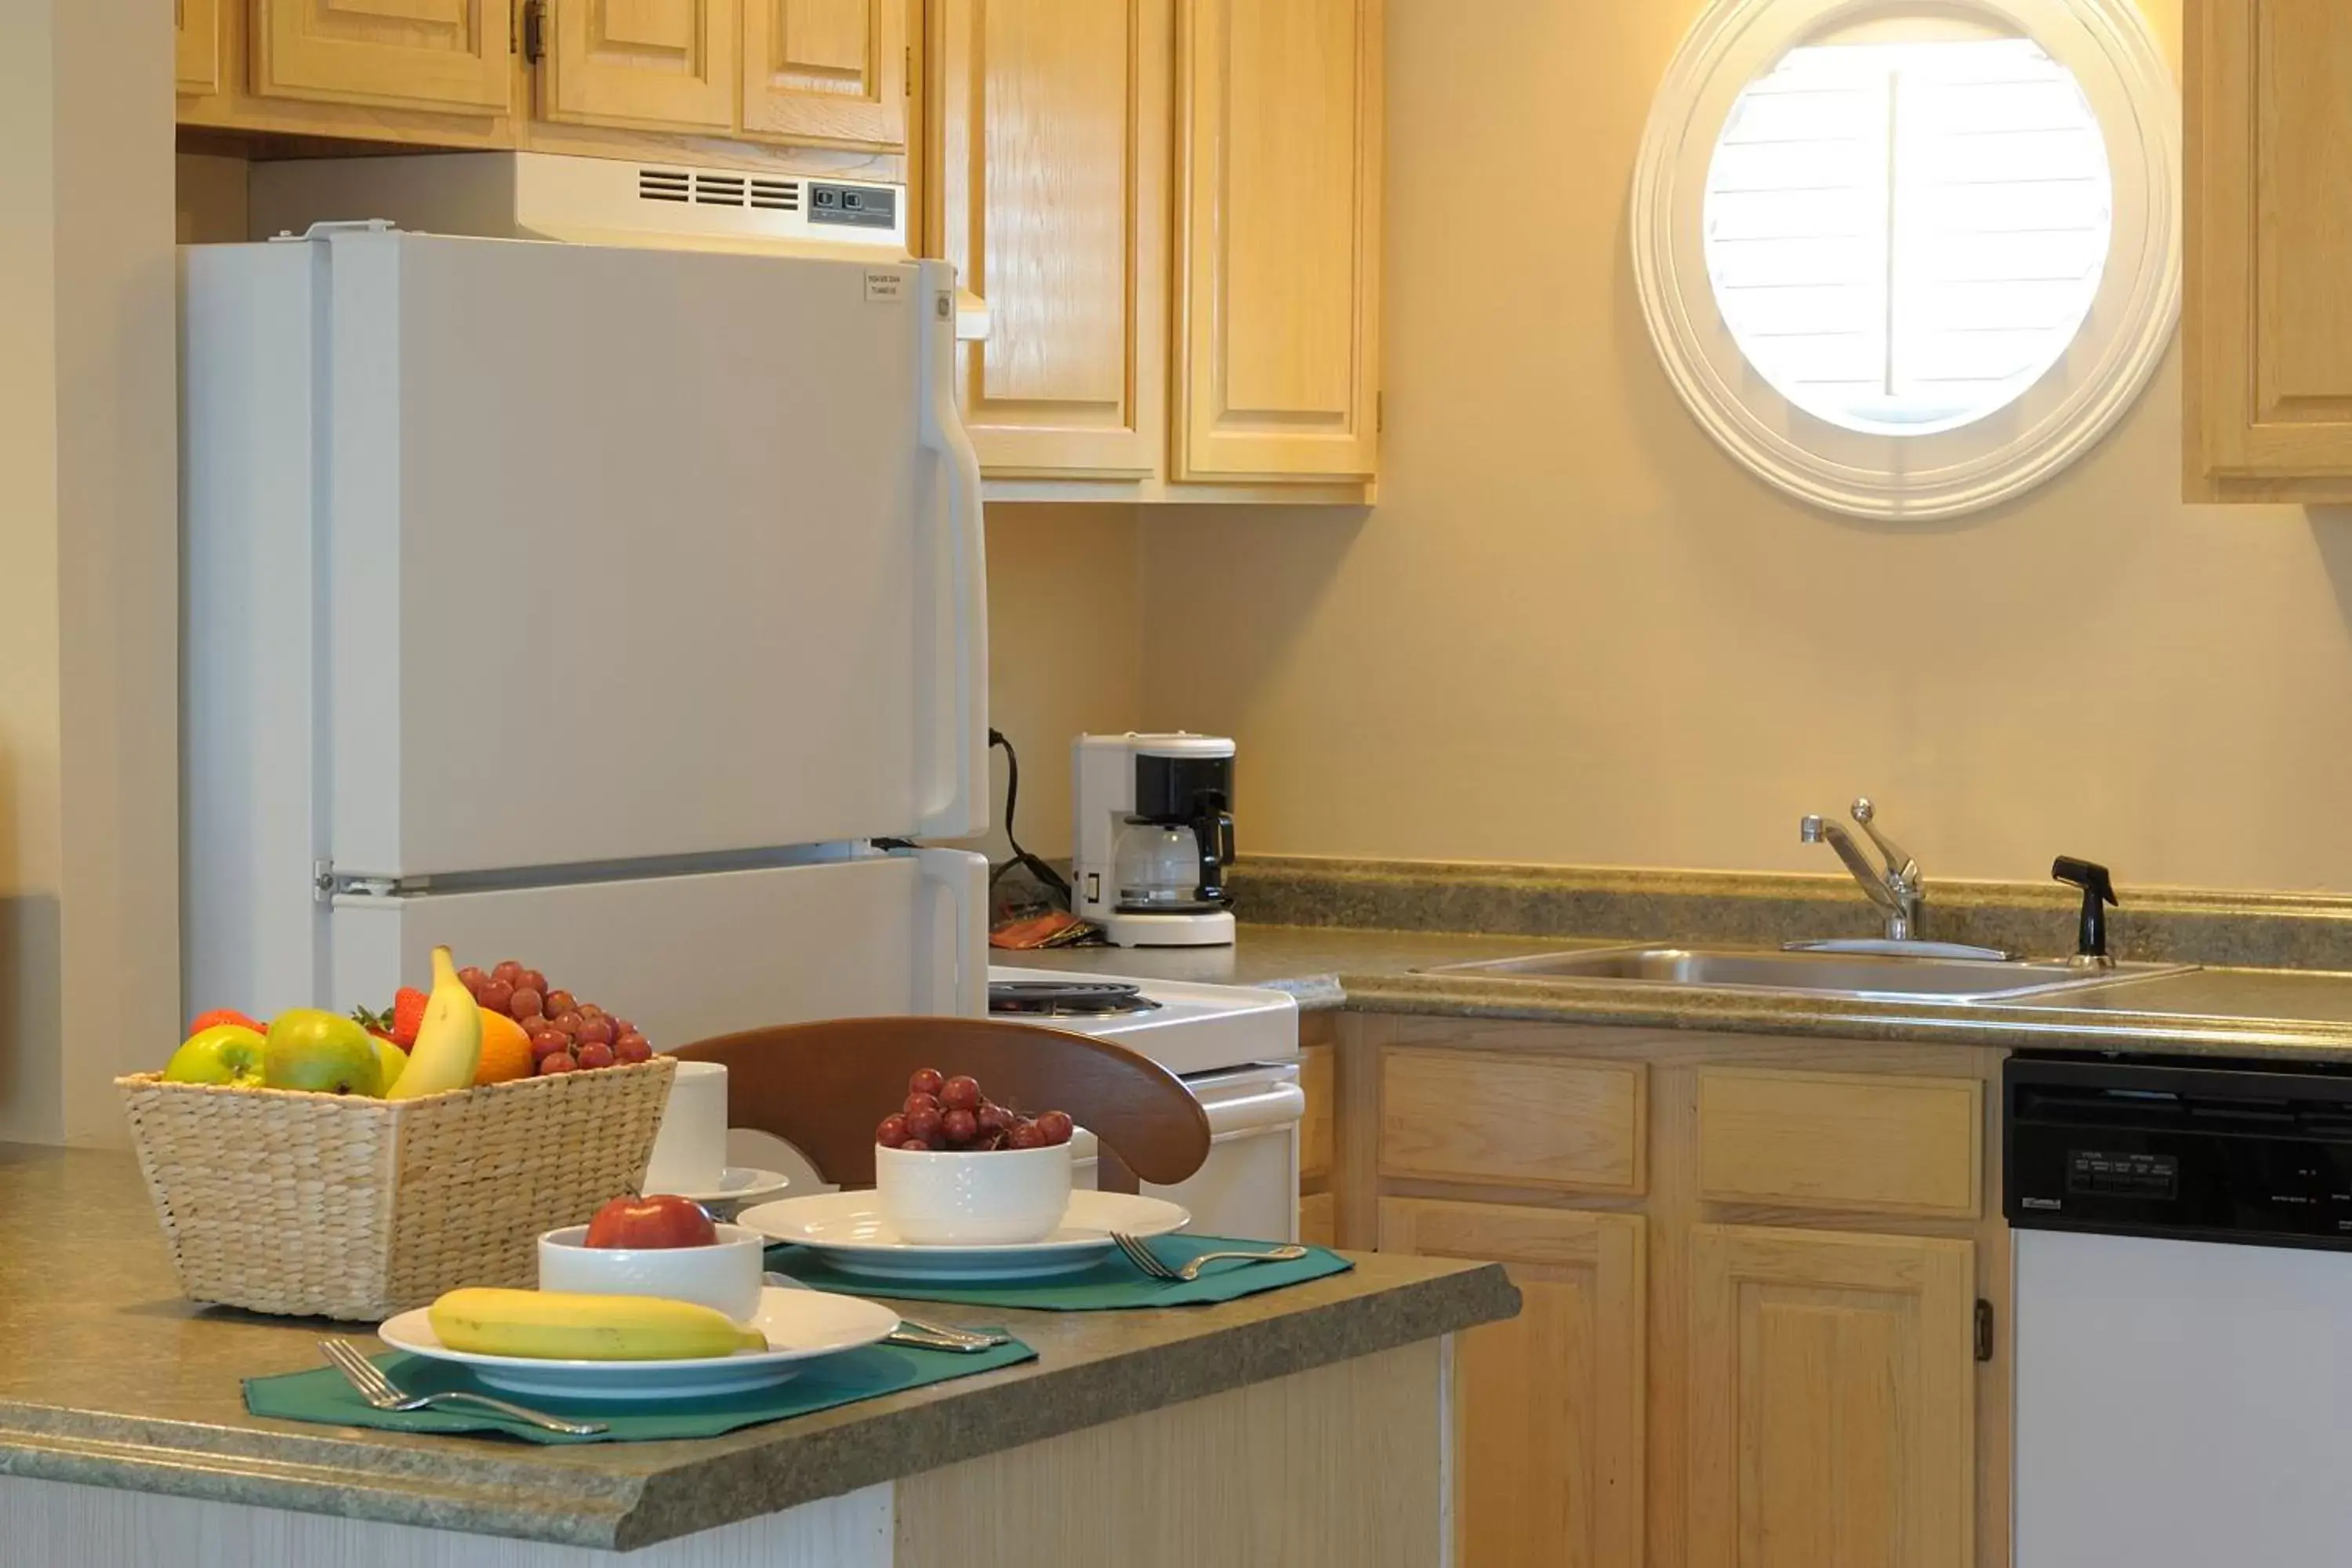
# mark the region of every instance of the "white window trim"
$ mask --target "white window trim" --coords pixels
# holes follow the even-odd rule
[[[1896,0],[1715,0],[1692,26],[1657,92],[1635,169],[1631,222],[1635,280],[1647,326],[1671,381],[1694,416],[1730,455],[1764,479],[1822,509],[1865,518],[1929,521],[1992,507],[2051,478],[2097,443],[2138,397],[2162,361],[2179,317],[2181,288],[2181,164],[2179,91],[2158,45],[2133,0],[1944,0],[2032,39],[2076,77],[2105,134],[2114,189],[2114,233],[2101,285],[2078,336],[2052,370],[2019,399],[1971,425],[1927,436],[1890,436],[1847,430],[1798,410],[1749,365],[1719,315],[1702,247],[1702,218],[1709,163],[1738,95],[1790,48],[1825,31],[1880,14],[1927,8]]]

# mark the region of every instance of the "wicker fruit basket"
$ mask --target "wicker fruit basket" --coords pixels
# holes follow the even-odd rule
[[[266,1312],[377,1321],[462,1286],[531,1286],[540,1232],[585,1221],[605,1198],[637,1190],[652,1150],[676,1062],[660,1056],[644,1063],[519,1080],[397,1102],[324,1094],[163,1082],[156,1073],[118,1079],[137,1151],[184,1294],[194,1300]]]

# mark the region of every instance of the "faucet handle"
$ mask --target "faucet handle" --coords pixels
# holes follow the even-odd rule
[[[1801,843],[1816,844],[1823,841],[1823,820],[1819,815],[1807,815],[1801,819]]]
[[[1901,885],[1916,886],[1921,871],[1916,858],[1874,826],[1875,809],[1872,801],[1865,796],[1856,798],[1850,808],[1853,819],[1872,840],[1885,859],[1887,874],[1891,879]]]

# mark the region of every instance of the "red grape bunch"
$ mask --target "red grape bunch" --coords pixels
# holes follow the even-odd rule
[[[1030,1118],[988,1100],[975,1079],[968,1076],[944,1078],[936,1068],[925,1068],[912,1074],[903,1109],[885,1118],[877,1129],[876,1141],[880,1147],[912,1150],[973,1152],[1050,1147],[1068,1143],[1075,1130],[1073,1119],[1062,1110],[1049,1110]]]
[[[512,1018],[529,1037],[536,1073],[545,1075],[646,1061],[655,1053],[646,1037],[632,1024],[560,989],[551,989],[543,973],[509,958],[486,973],[475,965],[457,972],[479,1006]]]

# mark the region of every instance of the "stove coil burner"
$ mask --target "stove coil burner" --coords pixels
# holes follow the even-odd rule
[[[1159,1009],[1162,1005],[1142,994],[1139,985],[1122,983],[1079,981],[1058,982],[1026,981],[995,981],[989,984],[989,1007],[991,1014],[1043,1016],[1114,1016],[1142,1013]]]

